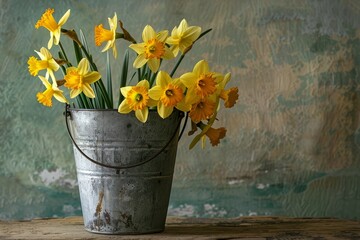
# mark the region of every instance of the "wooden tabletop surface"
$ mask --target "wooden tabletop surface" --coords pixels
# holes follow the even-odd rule
[[[168,217],[165,230],[164,232],[155,234],[139,235],[103,235],[91,233],[84,230],[81,217],[70,217],[66,218],[42,219],[35,219],[27,221],[0,221],[0,239],[4,240],[15,239],[34,239],[38,240],[47,239],[63,240],[80,239],[84,240],[107,239],[130,239],[134,240],[139,239],[225,239],[229,240],[242,239],[250,239],[254,240],[264,239],[268,240],[279,239],[360,239],[360,221],[325,218],[296,218],[274,217],[245,217],[229,219],[214,218],[210,219]]]

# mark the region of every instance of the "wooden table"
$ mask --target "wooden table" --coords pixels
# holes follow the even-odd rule
[[[47,219],[36,219],[29,221],[0,221],[0,240],[19,239],[51,240],[55,239],[62,240],[80,239],[84,240],[107,239],[130,239],[134,240],[139,239],[225,239],[229,240],[242,239],[251,239],[255,240],[264,239],[268,240],[279,239],[360,239],[360,221],[344,220],[325,218],[296,218],[274,217],[245,217],[233,219],[209,219],[181,218],[169,217],[167,220],[166,229],[163,233],[142,235],[101,235],[87,232],[83,228],[82,217],[68,217],[70,218]]]

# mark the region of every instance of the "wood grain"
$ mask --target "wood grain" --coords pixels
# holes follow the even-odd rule
[[[360,239],[360,221],[344,220],[325,218],[293,218],[271,217],[248,217],[229,219],[225,219],[215,218],[211,219],[197,218],[180,218],[168,217],[166,227],[164,233],[141,235],[122,236],[118,235],[102,235],[90,233],[84,230],[81,217],[67,217],[69,218],[46,219],[36,219],[29,221],[0,221],[0,239],[8,240],[13,239],[56,239],[60,240],[81,239],[91,240],[98,239],[203,239],[289,239]]]

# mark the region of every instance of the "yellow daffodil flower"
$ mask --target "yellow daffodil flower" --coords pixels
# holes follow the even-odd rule
[[[156,33],[151,26],[147,25],[144,29],[142,35],[143,43],[135,44],[131,44],[129,47],[135,51],[138,55],[133,64],[134,68],[141,68],[144,64],[148,63],[148,65],[152,72],[156,72],[159,68],[160,64],[160,59],[170,59],[174,57],[173,53],[170,50],[166,45],[165,42],[168,35],[168,31],[163,31]]]
[[[43,48],[40,49],[40,52],[36,51],[35,52],[39,55],[40,59],[40,60],[34,57],[33,56],[29,58],[28,63],[28,67],[29,71],[32,76],[37,76],[39,71],[42,70],[47,70],[45,78],[48,79],[50,74],[53,81],[55,81],[54,71],[58,70],[60,66],[59,65],[53,58],[51,54],[47,49],[43,47]]]
[[[50,32],[50,39],[48,43],[48,49],[52,49],[51,48],[53,44],[58,45],[60,40],[61,31],[61,27],[65,24],[70,15],[70,9],[65,13],[59,21],[58,24],[55,20],[52,14],[54,13],[54,9],[47,9],[40,19],[41,20],[38,20],[35,26],[35,28],[43,27],[49,30]]]
[[[115,42],[116,38],[117,20],[118,22],[116,13],[114,13],[114,17],[112,19],[108,17],[108,21],[110,28],[110,30],[104,29],[102,24],[99,25],[95,27],[95,42],[96,46],[100,46],[103,42],[107,41],[107,45],[103,48],[102,52],[104,52],[110,49],[111,48],[113,48],[113,52],[114,58],[117,58],[117,50]]]
[[[223,80],[223,76],[221,74],[210,72],[208,64],[205,60],[200,60],[194,67],[193,72],[183,74],[180,78],[182,82],[188,89],[189,99],[188,101],[192,102],[196,102],[200,99],[205,98],[212,94],[216,92],[216,85]]]
[[[147,122],[148,115],[149,109],[148,111],[148,106],[155,106],[156,102],[150,99],[148,92],[149,90],[149,82],[146,80],[142,80],[135,86],[128,86],[120,88],[121,93],[125,98],[121,103],[118,108],[118,112],[126,114],[132,111],[135,111],[135,115],[137,119],[143,123]]]
[[[95,94],[93,90],[90,85],[91,84],[97,81],[101,78],[101,76],[98,72],[94,71],[89,71],[89,63],[87,59],[83,58],[79,63],[77,68],[75,67],[71,67],[67,68],[67,72],[64,78],[65,82],[64,86],[72,90],[70,92],[70,98],[74,98],[80,94],[83,91],[85,95],[90,98],[95,98]]]
[[[230,108],[234,106],[239,97],[238,91],[238,87],[231,87],[231,88],[226,90],[224,89],[226,85],[230,80],[231,74],[229,73],[227,73],[224,78],[224,80],[220,82],[217,86],[217,93],[220,98],[220,99],[224,100],[224,105],[226,108]]]
[[[158,114],[163,118],[167,118],[172,113],[174,108],[182,101],[184,97],[183,92],[184,92],[184,88],[179,78],[174,80],[169,76],[169,74],[163,71],[160,71],[157,76],[156,81],[156,86],[155,86],[149,90],[149,94],[150,98],[158,101],[157,108]]]
[[[202,148],[206,147],[205,146],[205,136],[208,137],[212,146],[217,146],[220,142],[220,140],[224,138],[226,135],[227,130],[223,127],[215,129],[211,127],[207,129],[204,136],[202,136]]]
[[[189,116],[193,122],[197,123],[201,121],[202,120],[206,120],[210,118],[214,113],[216,109],[216,103],[210,98],[205,98],[201,99],[197,102],[193,104],[189,113]]]
[[[167,43],[173,46],[169,49],[171,49],[175,57],[176,56],[177,56],[179,51],[180,51],[184,54],[185,50],[189,48],[193,43],[200,35],[201,31],[201,28],[197,26],[188,26],[188,22],[184,19],[180,22],[179,27],[175,27],[172,31],[171,36],[167,38],[166,43]]]
[[[38,92],[36,96],[39,103],[43,104],[44,106],[51,107],[52,105],[52,97],[63,103],[68,103],[68,102],[64,96],[62,91],[57,87],[56,81],[53,81],[53,84],[51,85],[48,80],[44,77],[43,76],[39,76],[40,79],[46,88],[47,89],[43,92]]]

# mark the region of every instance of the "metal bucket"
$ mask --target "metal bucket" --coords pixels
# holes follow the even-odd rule
[[[82,210],[85,229],[91,232],[105,234],[140,234],[160,232],[164,230],[171,188],[178,141],[179,127],[183,113],[175,110],[172,115],[165,119],[161,119],[156,111],[149,111],[148,121],[144,124],[137,120],[133,114],[120,114],[115,110],[66,109],[66,118],[67,128],[69,121],[71,128],[70,136],[73,140],[73,145]]]

